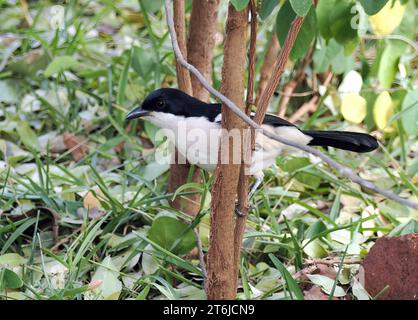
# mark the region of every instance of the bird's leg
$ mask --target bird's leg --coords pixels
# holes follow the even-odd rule
[[[248,199],[251,200],[252,197],[255,193],[258,188],[262,182],[264,177],[264,174],[262,173],[260,174],[255,175],[256,180],[250,191],[248,195]]]
[[[254,175],[256,179],[256,180],[251,189],[247,197],[248,197],[248,202],[249,202],[262,182],[263,180],[264,174],[262,173],[260,174],[258,174]],[[242,217],[243,217],[246,215],[238,209],[238,203],[235,208],[235,212],[237,216]],[[249,204],[249,209],[252,210],[256,207],[255,206],[251,204]]]

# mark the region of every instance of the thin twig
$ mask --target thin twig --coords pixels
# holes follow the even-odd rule
[[[359,264],[363,261],[360,259],[344,259],[342,262],[342,260],[338,258],[339,259],[328,259],[330,260],[322,259],[310,259],[306,260],[306,263],[309,264],[316,264],[331,265],[340,264],[341,262],[344,264]]]
[[[342,165],[313,147],[295,142],[282,137],[271,132],[265,130],[257,123],[237,107],[233,102],[210,85],[204,77],[194,66],[189,64],[183,57],[178,46],[176,34],[174,28],[174,24],[172,14],[170,8],[170,0],[164,0],[165,6],[166,16],[173,47],[178,62],[195,75],[195,76],[208,91],[220,100],[226,106],[239,117],[253,128],[271,139],[279,142],[299,149],[316,156],[332,167],[341,175],[364,187],[365,188],[380,194],[387,198],[404,205],[418,210],[418,203],[400,197],[389,191],[380,188],[369,181],[365,180],[360,177],[351,169]],[[266,96],[265,101],[269,101]],[[274,91],[270,93],[273,95]]]
[[[204,282],[206,286],[207,273],[206,266],[204,259],[204,255],[202,243],[199,235],[197,231],[195,229],[193,230],[196,238],[198,253],[199,258],[199,262],[202,272],[204,276]]]
[[[280,52],[279,56],[274,67],[273,72],[268,82],[266,87],[262,93],[259,101],[257,107],[257,112],[254,118],[255,122],[259,124],[263,122],[268,106],[279,83],[282,75],[285,69],[286,64],[294,43],[305,18],[298,15],[293,21],[285,41],[283,47]]]
[[[249,177],[246,173],[248,168],[248,163],[242,162],[241,166],[237,191],[238,201],[238,209],[240,213],[236,218],[234,233],[234,248],[235,274],[238,278],[239,268],[239,263],[242,243],[249,206],[249,201],[248,197],[249,189]],[[254,103],[253,99],[254,83],[255,58],[256,50],[257,24],[257,15],[255,1],[251,0],[249,4],[249,8],[251,15],[251,26],[249,55],[248,64],[248,84],[246,102],[246,114],[251,115],[251,107]],[[255,144],[255,135],[252,131],[251,138],[251,146],[243,145],[243,153],[248,152],[252,152]],[[249,147],[251,149],[244,149]]]
[[[305,70],[311,61],[312,60],[313,46],[310,46],[309,50],[303,60],[300,64],[295,74],[294,78],[289,81],[285,86],[283,90],[285,92],[282,96],[280,103],[278,114],[279,117],[284,117],[286,114],[287,108],[294,91],[299,84],[305,79]]]
[[[248,76],[247,94],[246,101],[246,113],[248,113],[251,107],[254,103],[253,99],[254,91],[254,87],[255,65],[256,51],[257,29],[257,15],[255,1],[251,0],[249,4],[251,16],[251,25],[250,42],[250,46],[248,56],[249,56],[248,63],[249,67]]]
[[[396,40],[402,41],[406,43],[412,47],[415,51],[416,56],[418,53],[418,45],[412,40],[402,35],[364,35],[363,38],[367,40],[379,40],[383,39]]]

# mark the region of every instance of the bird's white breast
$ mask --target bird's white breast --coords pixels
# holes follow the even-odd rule
[[[174,115],[169,113],[157,112],[152,112],[149,116],[143,117],[158,127],[164,130],[161,134],[167,137],[176,147],[179,152],[186,157],[189,162],[198,166],[208,171],[214,171],[218,162],[218,156],[220,136],[221,132],[219,123],[210,121],[204,117],[187,117]],[[255,175],[261,174],[262,170],[274,164],[277,156],[286,151],[291,151],[293,148],[286,146],[259,133],[256,135],[256,149],[251,160],[250,174]],[[290,140],[304,144],[308,144],[312,138],[304,134],[296,127],[288,126],[284,126],[274,127],[270,125],[262,125],[263,129],[270,131],[285,137]]]

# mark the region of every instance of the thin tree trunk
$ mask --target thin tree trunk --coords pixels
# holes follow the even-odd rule
[[[219,5],[219,1],[193,1],[189,30],[190,35],[186,46],[186,36],[184,0],[174,0],[173,4],[174,8],[174,21],[180,49],[184,57],[209,79],[211,79],[212,61],[214,46],[214,36],[216,29],[217,10]],[[191,80],[189,71],[176,64],[177,74],[177,78],[179,89],[204,101],[209,99],[207,92],[196,79]],[[176,153],[175,164],[171,164],[171,170],[168,188],[169,192],[174,192],[177,188],[186,183],[190,169],[190,163],[178,164],[180,155]],[[194,194],[184,198],[178,197],[173,201],[172,206],[183,211],[194,217],[199,212],[200,199],[199,194]],[[200,170],[195,166],[191,182],[200,182]]]
[[[192,7],[189,30],[189,36],[187,45],[188,49],[188,62],[196,67],[205,77],[211,84],[212,76],[212,67],[213,53],[215,41],[217,14],[220,1],[218,0],[193,0]],[[194,97],[207,102],[209,99],[209,95],[208,91],[204,89],[200,82],[192,75],[191,77],[193,93]]]
[[[221,137],[221,145],[229,145],[229,160],[227,164],[219,163],[215,172],[212,190],[212,209],[210,239],[207,266],[208,275],[206,292],[208,299],[234,299],[236,295],[236,286],[234,250],[234,230],[235,226],[234,213],[241,163],[233,163],[233,146],[232,139],[224,133]],[[228,11],[228,16],[226,24],[226,36],[224,54],[224,62],[222,70],[222,83],[221,92],[238,105],[245,111],[244,93],[245,83],[246,44],[248,13],[247,9],[237,12],[230,3]],[[222,105],[222,127],[228,130],[236,128],[243,129],[248,127],[245,123],[226,107]]]

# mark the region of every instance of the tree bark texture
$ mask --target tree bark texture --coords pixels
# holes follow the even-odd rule
[[[208,276],[206,284],[207,299],[235,299],[236,294],[237,278],[235,277],[234,240],[235,217],[234,213],[241,163],[233,164],[233,144],[229,136],[222,134],[221,139],[221,145],[229,144],[229,160],[227,164],[219,163],[214,175],[214,182],[212,188],[212,209],[210,237],[207,266]],[[226,37],[224,51],[224,62],[222,70],[222,79],[221,92],[245,111],[244,93],[245,87],[246,43],[247,34],[248,14],[248,9],[237,12],[230,3],[226,25]],[[245,123],[225,106],[222,106],[222,127],[228,130],[236,128],[243,129],[248,127]]]
[[[185,0],[173,0],[174,16],[174,21],[180,49],[184,57],[209,79],[211,79],[212,61],[214,46],[214,35],[216,31],[216,24],[217,12],[219,1],[193,1],[188,42],[186,39],[185,12]],[[209,99],[207,92],[196,79],[192,80],[189,71],[176,63],[177,79],[179,89],[204,101]],[[187,182],[190,167],[190,163],[178,164],[179,156],[176,149],[175,164],[171,164],[169,183],[168,188],[169,192],[174,192],[179,187]],[[192,216],[196,216],[199,210],[200,198],[198,194],[182,197],[178,197],[170,204],[175,208],[180,209]],[[200,182],[201,173],[199,168],[195,167],[191,182]],[[204,19],[205,23],[199,23],[200,19]]]

